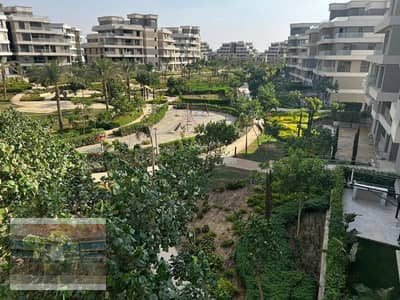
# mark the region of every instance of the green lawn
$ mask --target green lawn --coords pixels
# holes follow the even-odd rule
[[[400,285],[395,252],[396,248],[378,243],[362,239],[359,239],[359,250],[358,250],[356,262],[351,264],[348,279],[348,285],[354,293],[354,285],[362,284],[373,290],[386,289],[391,287],[395,288],[390,299],[400,299]]]
[[[250,160],[258,162],[266,162],[270,160],[278,160],[286,155],[285,150],[284,144],[270,136],[260,135],[260,141],[261,145],[259,146],[257,140],[250,144],[248,148],[248,156],[243,152],[238,155],[238,159],[239,158]]]

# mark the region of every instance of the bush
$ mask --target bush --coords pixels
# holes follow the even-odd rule
[[[248,206],[252,208],[255,207],[259,206],[260,207],[264,207],[265,205],[265,194],[256,194],[251,196],[250,196],[247,201]]]
[[[33,94],[28,94],[24,95],[21,99],[21,101],[41,101],[45,100],[45,98],[40,96],[40,94],[38,93],[31,93]]]
[[[32,89],[32,85],[28,83],[21,79],[8,79],[7,82],[7,92],[10,93],[19,93]]]
[[[226,183],[225,188],[232,191],[234,190],[238,190],[246,187],[247,185],[247,181],[243,180],[237,180],[235,181]]]
[[[194,104],[202,104],[226,106],[230,105],[230,101],[229,100],[219,99],[210,99],[198,97],[185,96],[181,96],[180,98],[181,102],[185,103]]]
[[[354,179],[359,182],[369,183],[372,184],[379,185],[384,187],[393,188],[396,180],[400,178],[399,176],[393,173],[377,172],[377,171],[362,169],[354,169]],[[353,169],[348,167],[344,167],[344,175],[348,182],[350,180]]]
[[[76,149],[77,148],[89,145],[97,144],[99,141],[97,140],[97,136],[104,133],[104,130],[101,129],[84,135],[75,136],[71,137],[65,137],[64,140],[69,143],[73,145]]]
[[[229,248],[233,246],[235,242],[233,240],[229,239],[230,240],[226,240],[222,241],[221,246],[223,248]]]

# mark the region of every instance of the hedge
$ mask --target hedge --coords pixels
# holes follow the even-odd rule
[[[239,112],[234,108],[226,106],[200,104],[190,104],[190,108],[191,110],[195,110],[208,111],[206,110],[217,112],[225,113],[237,117],[239,116]],[[182,103],[178,103],[174,105],[175,110],[176,109],[185,109],[187,108],[187,104]]]
[[[12,83],[8,83],[7,88],[7,92],[10,93],[20,93],[25,91],[28,90],[32,89],[32,85],[23,81],[17,81],[19,82]]]
[[[152,113],[148,116],[144,118],[141,122],[126,126],[122,127],[112,133],[115,135],[118,136],[125,136],[136,133],[144,131],[146,127],[150,127],[161,121],[165,116],[168,110],[168,104],[165,104],[160,107],[158,107],[156,111]]]
[[[218,105],[225,106],[230,105],[230,101],[225,99],[207,99],[199,97],[200,98],[189,97],[185,96],[181,96],[180,99],[183,103],[198,104]]]
[[[347,269],[349,262],[346,252],[344,250],[346,230],[345,229],[343,211],[343,202],[344,176],[343,169],[339,168],[334,172],[334,186],[331,193],[331,203],[330,205],[331,213],[329,229],[329,237],[327,255],[327,265],[325,279],[325,295],[324,299],[329,300],[333,300],[344,299],[346,286]]]
[[[354,169],[354,178],[356,181],[373,184],[385,187],[393,188],[396,180],[400,178],[400,177],[393,173],[380,172],[372,170],[364,169]],[[349,167],[344,167],[344,175],[346,179],[350,179],[352,172],[353,168]]]
[[[83,135],[68,137],[63,138],[65,141],[71,144],[76,148],[77,148],[98,143],[97,136],[104,133],[104,130],[100,129],[101,130],[96,130],[90,133]]]

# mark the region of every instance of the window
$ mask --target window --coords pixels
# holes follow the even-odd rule
[[[336,71],[341,72],[350,72],[351,68],[351,61],[340,61],[338,64],[338,70]]]
[[[368,63],[370,62],[362,61],[360,67],[360,72],[363,73],[368,73],[370,64]]]
[[[23,22],[19,22],[18,25],[19,29],[25,29],[25,23]]]

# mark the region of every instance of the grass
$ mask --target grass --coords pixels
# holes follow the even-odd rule
[[[390,299],[400,299],[400,286],[395,253],[397,249],[394,247],[359,238],[359,247],[356,261],[351,264],[348,280],[348,285],[354,293],[353,286],[357,284],[362,284],[373,290],[386,289],[391,287],[395,287]]]
[[[120,116],[114,118],[113,121],[114,122],[118,123],[120,126],[121,127],[126,125],[136,120],[142,115],[143,111],[137,111],[135,112]]]
[[[9,102],[0,102],[0,111],[3,111],[9,108],[13,107],[13,105]]]
[[[252,143],[248,148],[248,152],[247,156],[244,151],[237,156],[240,158],[245,159],[257,162],[265,162],[271,160],[278,160],[286,155],[283,143],[270,136],[262,135],[260,137],[260,147],[257,140]]]
[[[222,166],[218,166],[220,167],[215,168],[212,173],[210,178],[211,184],[210,183],[211,188],[225,187],[227,183],[231,183],[235,182],[239,180],[244,180],[251,176],[252,172],[250,171],[244,170],[228,167]]]

